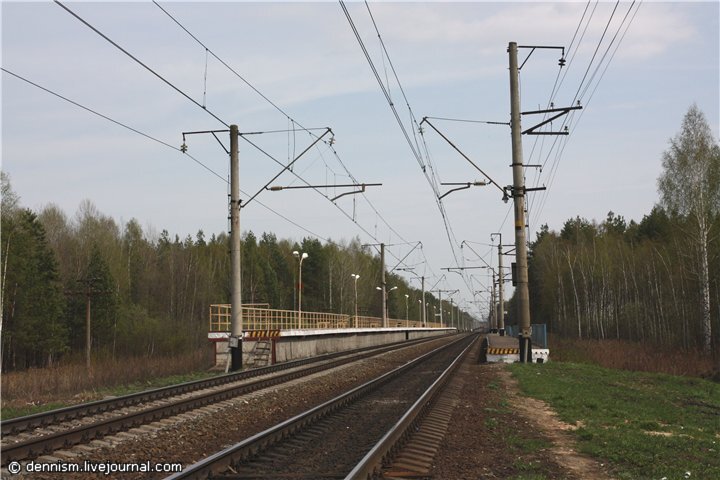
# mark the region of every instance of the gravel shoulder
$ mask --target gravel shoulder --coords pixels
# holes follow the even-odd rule
[[[55,452],[52,457],[78,463],[83,461],[125,463],[130,462],[175,463],[179,462],[186,466],[332,398],[349,389],[365,382],[449,341],[449,339],[440,339],[388,353],[319,373],[276,387],[267,389],[158,422],[94,442],[90,447],[75,447],[63,458],[63,452]],[[62,474],[34,473],[31,478],[96,479],[113,478],[100,473]],[[167,474],[124,473],[121,478],[128,479],[164,478]],[[53,462],[52,458],[42,460]]]
[[[443,480],[508,479],[610,479],[602,465],[576,452],[570,426],[560,422],[549,407],[542,402],[522,396],[514,380],[503,364],[478,364],[476,356],[470,355],[456,373],[461,379],[462,388],[444,439],[433,461],[430,477]],[[54,452],[53,457],[76,463],[84,462],[179,462],[186,466],[336,396],[346,390],[399,366],[449,340],[439,339],[426,344],[410,347],[323,372],[276,387],[261,391],[115,435],[66,452]],[[99,473],[63,474],[36,474],[24,478],[103,479],[120,477]],[[121,479],[164,478],[167,474],[123,473]]]

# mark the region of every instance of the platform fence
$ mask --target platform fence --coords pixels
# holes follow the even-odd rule
[[[383,319],[377,317],[357,316],[352,315],[305,311],[298,315],[298,310],[284,310],[242,305],[242,314],[243,330],[274,330],[307,329],[367,328],[381,328]],[[209,311],[210,332],[229,332],[231,328],[231,304],[212,304]],[[422,328],[423,324],[419,321],[388,318],[388,327],[415,328]],[[444,328],[445,324],[428,322],[425,328]]]

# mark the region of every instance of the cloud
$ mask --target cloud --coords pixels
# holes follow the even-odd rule
[[[686,10],[679,10],[675,4],[664,4],[653,3],[642,5],[629,29],[618,54],[618,58],[627,60],[638,59],[646,59],[658,56],[664,53],[673,45],[694,39],[697,35],[696,30],[690,22]]]

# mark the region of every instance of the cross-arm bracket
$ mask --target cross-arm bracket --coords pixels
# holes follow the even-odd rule
[[[565,115],[572,110],[577,110],[582,109],[582,106],[576,104],[576,106],[556,108],[532,111],[521,112],[521,115],[526,115],[550,113],[557,113],[557,114],[530,128],[522,132],[522,134],[539,135],[568,135],[569,133],[567,127],[562,131],[538,132],[535,130]]]

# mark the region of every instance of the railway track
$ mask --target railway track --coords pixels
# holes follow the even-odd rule
[[[264,367],[181,384],[65,408],[2,422],[2,466],[12,461],[21,461],[84,443],[146,424],[286,382],[396,349],[439,338],[435,338],[401,342],[380,347],[369,347],[346,352],[342,352]]]
[[[436,397],[477,337],[471,334],[434,350],[404,365],[335,398],[202,460],[171,476],[167,480],[194,479],[251,479],[310,478],[314,479],[359,478],[372,478],[380,473],[383,464],[389,464],[390,460],[410,438],[423,449],[429,439],[437,439],[439,430],[430,426],[431,433],[420,438],[411,438],[425,414],[429,411]],[[434,421],[448,421],[447,407],[441,413]]]

